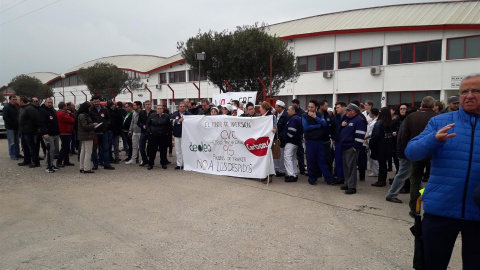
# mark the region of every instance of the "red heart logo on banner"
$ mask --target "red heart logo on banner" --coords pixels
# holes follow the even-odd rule
[[[256,140],[252,138],[251,138],[245,141],[244,145],[246,146],[247,150],[248,150],[253,154],[257,156],[265,156],[267,153],[270,142],[270,141],[269,137],[261,137],[257,139]]]

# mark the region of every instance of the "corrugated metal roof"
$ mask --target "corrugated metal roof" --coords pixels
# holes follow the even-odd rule
[[[70,69],[65,73],[75,72],[82,68],[86,68],[92,66],[97,63],[108,63],[113,64],[122,69],[128,69],[140,72],[145,73],[158,67],[163,65],[166,59],[167,58],[157,56],[147,55],[120,55],[114,56],[105,57],[93,60],[74,67]]]
[[[451,25],[480,25],[480,1],[456,1],[454,2],[445,2],[427,3],[409,4],[368,8],[334,13],[315,16],[271,25],[269,27],[268,32],[279,37],[291,37],[326,32],[339,32],[343,31],[382,28],[403,27],[417,27]]]
[[[40,80],[44,84],[58,76],[60,75],[52,72],[35,72],[33,73],[26,74],[27,76],[34,77]]]

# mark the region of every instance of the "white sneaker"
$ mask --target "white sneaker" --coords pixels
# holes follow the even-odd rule
[[[124,163],[126,164],[135,164],[136,163],[135,159],[132,159],[127,162]]]
[[[367,176],[371,177],[376,177],[379,175],[372,173]]]

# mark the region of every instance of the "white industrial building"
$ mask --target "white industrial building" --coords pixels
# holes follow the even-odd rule
[[[326,99],[330,105],[338,101],[350,102],[352,100],[373,100],[376,107],[397,104],[404,102],[418,106],[424,96],[429,95],[441,100],[457,93],[459,82],[463,76],[480,72],[480,1],[453,1],[376,7],[326,14],[270,25],[268,32],[285,40],[296,55],[300,71],[298,82],[287,84],[277,97],[289,103],[294,98],[299,98],[302,108],[310,98],[320,100]],[[46,83],[53,87],[56,100],[63,99],[78,103],[88,99],[90,94],[87,88],[76,75],[79,69],[100,62],[111,63],[128,72],[132,77],[141,77],[142,85],[141,89],[127,89],[115,99],[119,101],[143,100],[152,99],[153,104],[171,104],[185,98],[195,99],[211,97],[220,90],[208,81],[198,81],[198,75],[193,73],[179,54],[168,58],[145,55],[125,55],[100,58],[77,66],[51,79]]]

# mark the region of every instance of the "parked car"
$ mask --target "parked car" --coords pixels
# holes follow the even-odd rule
[[[3,118],[3,106],[0,105],[0,134],[2,135],[6,134],[6,130],[5,125]]]

